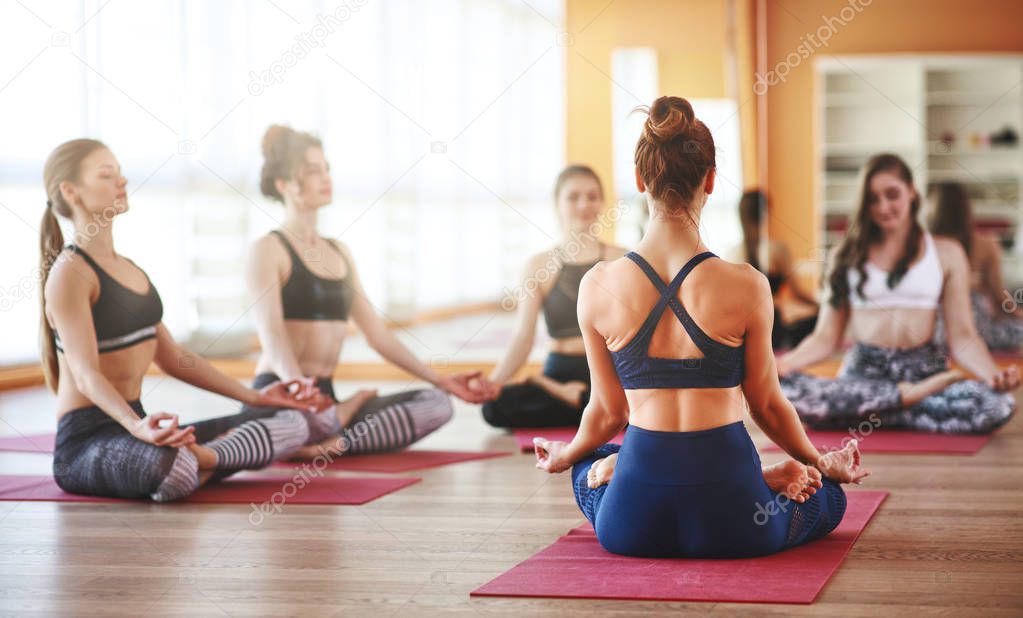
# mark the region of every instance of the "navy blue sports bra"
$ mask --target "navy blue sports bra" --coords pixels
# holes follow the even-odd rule
[[[111,276],[95,262],[93,258],[81,248],[70,243],[64,248],[80,255],[93,268],[98,278],[100,286],[99,296],[91,308],[93,322],[99,352],[103,353],[126,348],[156,336],[156,326],[162,319],[162,301],[155,287],[146,275],[149,288],[146,293],[140,294],[126,287]],[[55,348],[63,353],[62,345],[58,334],[54,330]]]
[[[726,388],[740,385],[743,379],[745,343],[737,347],[728,346],[713,339],[703,332],[688,313],[677,297],[682,282],[695,266],[708,258],[718,256],[708,251],[697,255],[687,262],[667,287],[648,262],[633,251],[625,255],[638,265],[661,293],[660,298],[636,334],[624,348],[610,353],[623,389],[678,388]],[[695,345],[704,353],[704,358],[687,358],[683,359],[650,357],[648,351],[653,334],[665,309],[669,305]]]
[[[278,236],[290,255],[292,267],[289,277],[281,288],[281,297],[284,320],[347,320],[351,306],[354,300],[355,290],[351,279],[352,268],[344,254],[333,242],[327,242],[339,254],[346,265],[347,273],[343,279],[330,279],[319,277],[309,270],[291,244],[280,231],[275,230],[271,232]]]

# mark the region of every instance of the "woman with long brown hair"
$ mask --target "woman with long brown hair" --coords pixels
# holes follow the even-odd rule
[[[944,182],[933,186],[928,195],[927,227],[932,234],[953,238],[961,245],[970,263],[971,273],[971,289],[970,296],[976,329],[991,349],[1019,352],[1023,341],[1023,308],[1015,297],[1006,290],[1002,277],[1002,250],[994,236],[980,232],[974,226],[971,200],[965,186],[952,182]],[[944,320],[940,318],[937,339],[944,342]]]
[[[595,528],[598,541],[609,551],[629,555],[677,557],[739,557],[769,554],[826,536],[844,516],[845,496],[838,483],[857,482],[869,473],[861,468],[856,443],[823,458],[808,439],[793,408],[780,392],[771,344],[773,308],[768,280],[749,265],[726,262],[708,251],[700,236],[699,219],[717,179],[713,137],[684,98],[662,97],[653,102],[635,153],[637,189],[645,194],[652,217],[642,240],[625,258],[596,264],[585,276],[580,289],[579,319],[592,378],[592,393],[578,432],[570,444],[535,438],[538,468],[554,473],[571,468],[577,504]],[[743,421],[747,400],[753,420],[794,459],[764,470]],[[621,449],[606,443],[628,424]],[[757,514],[772,504],[785,504],[770,516]]]
[[[777,363],[784,391],[804,420],[813,426],[848,428],[875,414],[883,427],[898,427],[942,433],[989,433],[1010,419],[1016,407],[1011,391],[1020,384],[1016,367],[999,368],[975,327],[969,301],[969,265],[961,245],[952,239],[931,236],[918,222],[921,201],[908,166],[895,154],[880,154],[871,158],[863,169],[859,202],[848,234],[831,255],[825,298],[815,331]],[[855,345],[846,355],[837,379],[816,378],[796,370],[827,358],[839,348],[848,326]],[[933,341],[939,305],[946,316],[949,354],[978,380],[966,380],[960,371],[949,370],[946,351]]]
[[[335,416],[332,407],[313,415],[310,409],[326,407],[330,403],[314,395],[302,402],[290,393],[294,383],[273,383],[259,390],[248,389],[215,369],[207,361],[176,344],[162,323],[162,304],[157,290],[143,270],[114,250],[112,228],[114,218],[128,210],[127,183],[112,152],[100,141],[79,138],[60,145],[48,156],[43,173],[48,203],[41,224],[41,347],[46,382],[57,395],[58,423],[53,468],[57,485],[71,493],[165,501],[183,498],[212,478],[220,478],[240,469],[259,468],[296,451],[309,439],[308,417]],[[218,419],[181,427],[176,414],[161,412],[147,415],[139,399],[143,377],[153,362],[170,376],[202,389],[252,405],[273,406],[282,410],[262,420],[225,425]],[[74,227],[73,242],[65,246],[57,215],[70,220]],[[217,438],[226,429],[233,431]]]

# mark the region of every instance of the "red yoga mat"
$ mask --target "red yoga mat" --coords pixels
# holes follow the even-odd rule
[[[0,437],[0,451],[26,452],[35,453],[53,453],[55,448],[55,434],[35,434],[24,436],[8,436]]]
[[[283,461],[274,463],[273,467],[295,468],[300,469],[307,466],[311,469],[341,470],[365,472],[397,473],[430,468],[469,461],[493,458],[511,455],[511,452],[503,451],[469,452],[423,450],[407,450],[390,453],[344,456],[338,456],[328,463],[320,463],[318,468],[315,462],[293,462]]]
[[[866,453],[935,454],[976,454],[990,439],[991,435],[955,435],[893,430],[876,430],[869,434],[861,434],[857,436],[861,452]],[[852,437],[848,432],[838,431],[817,431],[807,429],[806,434],[815,446],[831,450],[843,448]],[[764,448],[765,451],[781,451],[780,447],[772,443]]]
[[[252,504],[361,505],[420,481],[420,478],[394,477],[371,478],[365,477],[307,477],[304,485],[293,476],[276,477],[252,477],[233,479],[204,486],[182,502],[222,504]],[[1,475],[0,480],[0,501],[95,502],[124,502],[129,500],[69,494],[59,488],[51,476],[35,476]]]
[[[542,437],[552,441],[556,441],[571,442],[577,431],[577,427],[547,427],[545,428],[518,428],[513,430],[513,434],[522,452],[529,452],[534,452],[533,437]],[[620,445],[624,436],[624,431],[610,441]]]
[[[849,491],[846,514],[836,530],[823,539],[769,556],[746,559],[652,559],[619,556],[606,551],[599,545],[589,523],[574,529],[544,550],[472,592],[470,596],[499,596],[674,601],[752,602],[759,603],[812,603],[839,566],[888,493],[872,491]]]

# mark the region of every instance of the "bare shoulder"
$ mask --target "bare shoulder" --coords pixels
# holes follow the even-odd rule
[[[250,255],[257,256],[261,255],[282,256],[286,254],[283,242],[276,234],[268,233],[254,240],[250,246]]]
[[[325,238],[326,241],[331,244],[341,252],[350,262],[354,261],[354,257],[352,252],[350,248],[347,244],[340,240],[336,238]]]
[[[64,249],[56,257],[46,278],[44,293],[48,298],[55,295],[73,295],[85,293],[90,294],[93,290],[98,291],[99,279],[95,272],[82,256],[69,249]]]
[[[949,268],[967,264],[968,262],[965,252],[961,244],[953,238],[941,236],[933,236],[934,244],[940,260],[942,264]]]

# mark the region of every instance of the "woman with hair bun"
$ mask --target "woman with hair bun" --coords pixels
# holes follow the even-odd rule
[[[378,397],[375,390],[362,390],[337,406],[335,418],[313,430],[320,443],[301,450],[296,457],[311,458],[322,452],[361,454],[402,449],[445,424],[454,414],[448,393],[474,403],[483,399],[468,387],[468,381],[479,377],[479,371],[445,377],[418,359],[394,336],[368,299],[349,248],[339,241],[321,236],[317,228],[318,210],[330,204],[333,198],[330,169],[319,137],[276,124],[267,129],[262,142],[263,164],[260,184],[263,195],[284,205],[282,226],[257,240],[250,250],[247,281],[254,304],[255,319],[262,350],[257,365],[254,387],[280,380],[303,380],[334,400],[332,381],[350,320],[354,320],[372,348],[388,361],[435,386]],[[255,419],[271,411],[263,409],[243,409],[242,416]]]
[[[823,457],[808,439],[792,405],[781,395],[771,344],[773,307],[768,279],[748,264],[732,264],[707,251],[699,232],[699,218],[716,181],[714,138],[684,98],[662,96],[651,105],[635,154],[637,189],[645,193],[652,219],[639,245],[622,259],[599,263],[584,276],[579,293],[579,317],[593,388],[578,431],[571,443],[534,439],[538,468],[554,473],[570,469],[577,504],[595,529],[599,543],[610,552],[634,556],[728,558],[769,554],[825,536],[837,526],[844,514],[845,496],[838,483],[859,481],[869,473],[861,468],[856,443]],[[793,458],[764,470],[742,421],[747,402],[754,421]],[[775,502],[787,506],[771,517],[758,517],[758,508]],[[605,443],[628,425],[621,448]]]

